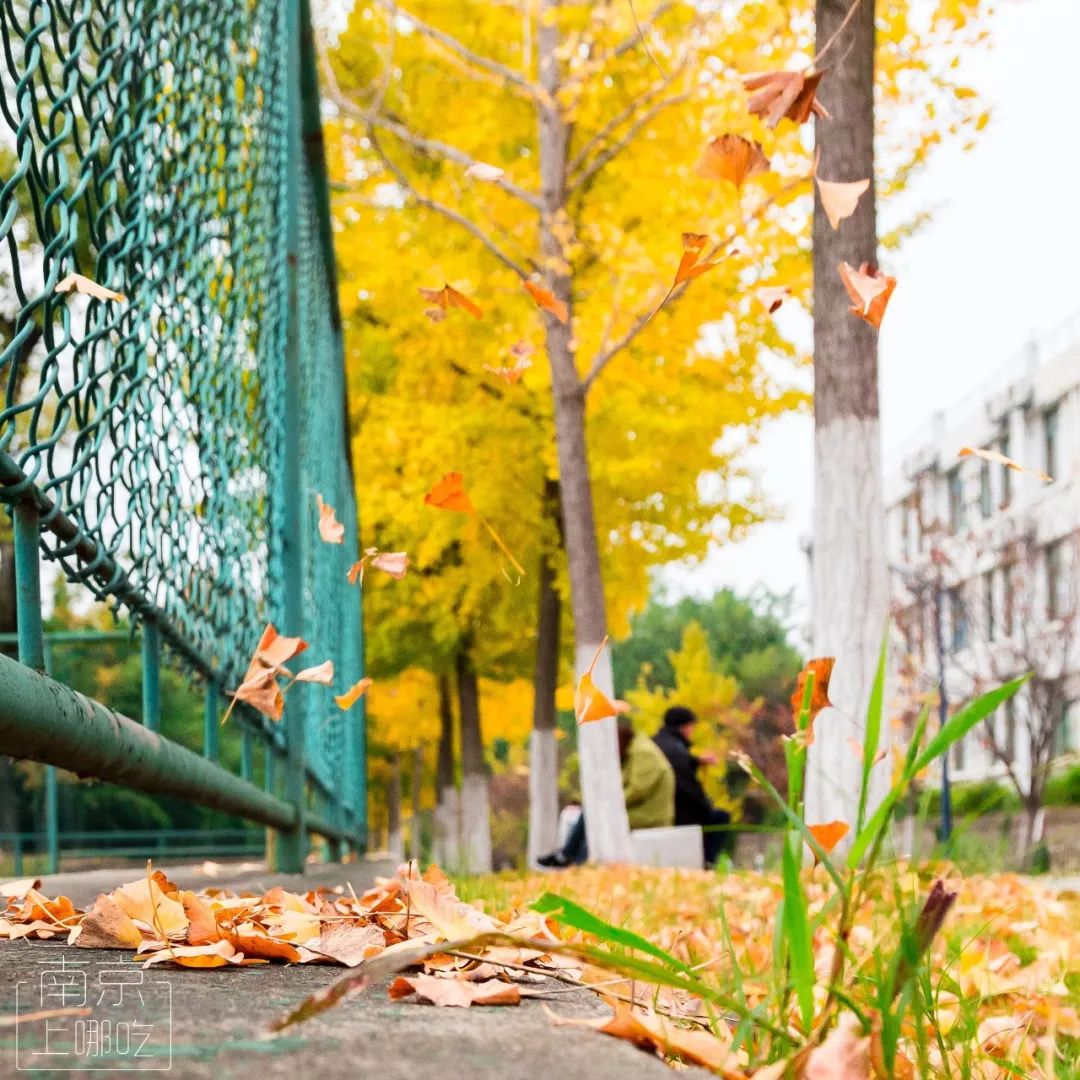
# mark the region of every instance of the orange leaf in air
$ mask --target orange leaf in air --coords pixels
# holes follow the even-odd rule
[[[334,544],[340,544],[344,542],[345,527],[337,521],[334,509],[324,502],[321,495],[317,495],[316,499],[319,513],[319,520],[318,524],[320,535],[323,541]]]
[[[708,239],[707,235],[691,233],[682,233],[682,242],[684,251],[675,278],[674,285],[678,285],[701,275],[718,265],[721,260],[715,260],[699,262]]]
[[[420,287],[418,291],[424,299],[435,305],[424,312],[433,322],[441,322],[445,318],[449,308],[454,307],[465,311],[477,319],[481,319],[483,313],[479,306],[465,295],[448,284],[444,284],[443,288],[437,290]]]
[[[837,230],[841,221],[851,216],[855,211],[861,197],[870,187],[870,179],[847,182],[821,180],[818,171],[819,154],[815,157],[814,170],[814,178],[817,184],[822,207],[833,229]]]
[[[975,456],[990,462],[998,464],[1017,472],[1024,473],[1030,473],[1046,483],[1052,482],[1052,477],[1042,471],[1028,468],[1003,454],[993,450],[981,448],[962,447],[959,452],[959,457]]]
[[[618,710],[615,704],[601,691],[595,685],[592,675],[596,665],[607,643],[605,636],[588,668],[581,676],[575,693],[574,704],[575,715],[579,724],[606,719],[617,715]]]
[[[328,686],[332,686],[334,675],[334,665],[332,660],[327,660],[322,664],[301,670],[295,677],[295,681],[302,682],[316,683]]]
[[[708,179],[728,181],[740,190],[747,177],[769,170],[769,162],[760,145],[738,135],[726,134],[713,139],[708,145],[697,169],[698,174]]]
[[[813,743],[813,724],[817,714],[823,709],[832,705],[828,697],[829,682],[835,661],[831,658],[816,658],[808,661],[806,666],[799,674],[791,700],[793,715],[798,725],[801,710],[805,686],[808,673],[812,672],[814,677],[809,713],[809,724],[806,741],[807,747]]]
[[[341,695],[335,695],[334,699],[339,708],[343,711],[350,709],[366,692],[373,683],[372,678],[364,677],[357,682],[347,691]]]
[[[784,286],[762,286],[755,291],[758,299],[770,314],[774,313],[790,295],[790,289]]]
[[[830,853],[849,831],[849,825],[845,822],[838,820],[827,823],[807,825],[808,830],[826,854]]]
[[[56,284],[54,291],[60,293],[64,293],[73,291],[100,300],[110,300],[118,302],[126,301],[125,295],[105,287],[82,275],[75,273],[67,276]]]
[[[532,367],[532,361],[522,359],[514,367],[500,367],[484,364],[482,369],[512,385],[520,381],[526,371]]]
[[[463,477],[461,473],[451,472],[446,474],[431,490],[424,498],[425,504],[439,509],[464,513],[475,513],[475,508],[463,486]]]
[[[292,658],[307,649],[307,643],[300,637],[284,637],[278,634],[273,624],[268,624],[264,630],[259,642],[251,664],[245,677],[245,681],[256,673],[259,668],[279,669]]]
[[[889,300],[896,284],[896,279],[886,275],[873,265],[864,262],[857,271],[844,261],[839,268],[839,273],[853,303],[849,310],[853,314],[867,322],[876,328],[880,327]]]
[[[539,307],[549,312],[563,324],[567,324],[569,315],[567,305],[556,297],[550,290],[527,279],[522,282],[524,287]]]
[[[801,71],[781,71],[743,76],[743,87],[752,94],[746,106],[751,113],[762,118],[769,128],[775,128],[784,117],[800,125],[806,122],[811,114],[828,120],[828,113],[815,97],[817,87],[825,72]]]
[[[233,700],[221,721],[224,725],[237,701],[242,701],[272,719],[279,721],[282,717],[284,698],[277,682],[277,674],[285,672],[284,664],[307,648],[307,643],[298,637],[292,638],[280,636],[272,624],[268,624],[264,630],[240,687],[233,694]]]

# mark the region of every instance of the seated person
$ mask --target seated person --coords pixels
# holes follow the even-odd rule
[[[631,829],[670,826],[675,820],[675,777],[667,759],[652,739],[641,733],[635,733],[628,718],[622,715],[618,723],[618,732],[623,791]],[[575,824],[562,848],[537,859],[540,866],[558,868],[586,862],[587,856],[585,821],[582,813]]]
[[[698,777],[699,766],[715,764],[718,758],[710,752],[694,754],[691,749],[691,738],[697,718],[693,711],[683,706],[672,706],[665,712],[663,726],[653,739],[670,764],[675,778],[675,825],[730,825],[730,816],[726,811],[714,807]],[[707,866],[712,866],[721,852],[729,846],[729,834],[725,831],[705,831],[703,835],[704,859]]]

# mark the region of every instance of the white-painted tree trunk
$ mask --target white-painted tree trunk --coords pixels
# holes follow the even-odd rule
[[[533,728],[530,737],[529,766],[529,783],[530,817],[528,843],[528,866],[536,868],[538,857],[550,852],[555,848],[557,841],[559,806],[558,791],[558,746],[554,730]]]
[[[395,858],[403,858],[404,850],[401,809],[402,799],[402,793],[400,755],[399,751],[394,751],[391,760],[391,773],[387,792],[388,812],[388,826],[387,849]]]
[[[483,772],[463,775],[460,797],[460,814],[461,828],[457,867],[462,873],[475,874],[491,872],[492,866],[492,851],[490,827],[490,803],[488,777]]]
[[[447,785],[440,789],[434,816],[434,859],[437,864],[449,872],[460,869],[459,839],[461,828],[459,793],[455,785]]]

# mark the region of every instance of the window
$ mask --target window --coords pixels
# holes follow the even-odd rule
[[[1005,564],[1002,568],[1002,594],[1003,598],[1002,621],[1002,632],[1007,637],[1011,637],[1014,631],[1014,598],[1015,576],[1013,564]]]
[[[1003,464],[1001,478],[1001,505],[1003,509],[1010,505],[1012,492],[1012,470]],[[999,443],[999,451],[1004,457],[1008,458],[1010,454],[1010,441],[1008,433],[1004,433],[1001,437]]]
[[[1058,406],[1054,405],[1046,410],[1043,415],[1044,433],[1044,470],[1052,478],[1056,478],[1058,471]]]
[[[960,532],[965,527],[965,511],[963,487],[963,478],[959,467],[951,470],[947,475],[948,507],[950,529],[954,532]]]
[[[996,633],[996,627],[994,595],[994,576],[993,571],[988,571],[983,576],[983,590],[986,636],[988,641],[993,641]]]
[[[1004,708],[1004,722],[999,745],[1006,761],[1012,763],[1015,757],[1016,743],[1016,722],[1015,699],[1011,698],[1006,701]]]
[[[1046,593],[1046,614],[1048,619],[1054,619],[1062,617],[1065,613],[1066,602],[1064,584],[1064,577],[1062,565],[1062,545],[1059,541],[1049,545],[1045,549]]]
[[[954,652],[964,648],[968,642],[968,624],[963,599],[962,590],[957,586],[947,591],[949,613],[951,632],[951,647]]]
[[[990,463],[984,460],[980,464],[979,506],[981,514],[984,520],[990,518],[993,512],[993,505],[991,485],[991,470]]]

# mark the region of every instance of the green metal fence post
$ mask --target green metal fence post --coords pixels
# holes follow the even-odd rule
[[[251,731],[245,729],[242,734],[240,775],[242,779],[251,782],[253,773],[254,736]]]
[[[304,165],[301,143],[300,101],[300,0],[286,0],[283,41],[286,61],[285,99],[288,106],[286,133],[287,155],[285,192],[287,305],[286,342],[284,361],[283,428],[283,455],[274,478],[274,488],[282,530],[280,538],[284,634],[296,633],[303,622],[303,575],[301,534],[301,508],[305,501],[301,472],[301,439],[300,317],[299,274],[301,234],[301,209],[300,172]],[[304,820],[305,802],[305,698],[302,694],[293,693],[285,710],[283,721],[285,743],[284,797],[297,811],[296,827],[278,835],[273,846],[275,871],[301,874],[307,847]]]
[[[160,637],[157,623],[151,619],[145,619],[142,626],[142,722],[150,730],[159,732],[161,719],[160,686]]]
[[[45,671],[44,638],[41,615],[40,556],[39,550],[40,526],[38,509],[35,503],[25,499],[14,506],[14,547],[17,600],[17,627],[19,660],[23,664],[38,671]]]
[[[204,707],[203,756],[212,761],[217,761],[219,753],[218,688],[210,677],[207,681]]]
[[[44,768],[44,812],[46,837],[47,873],[54,874],[59,873],[59,837],[57,771],[55,766],[47,764]],[[47,636],[43,641],[43,651],[44,669],[47,674],[52,674],[52,646]]]

